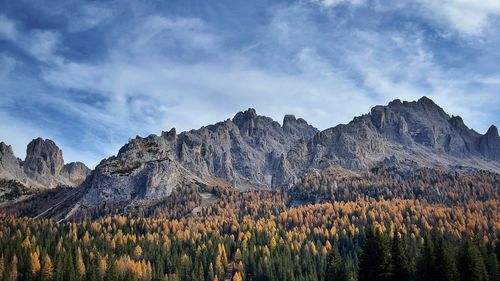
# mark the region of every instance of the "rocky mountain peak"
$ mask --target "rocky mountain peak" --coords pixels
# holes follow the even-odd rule
[[[52,140],[48,139],[36,138],[29,143],[27,147],[26,156],[24,163],[24,171],[28,174],[32,174],[37,173],[43,175],[58,175],[61,171],[64,165],[63,155],[61,150]]]
[[[488,130],[485,135],[480,136],[479,148],[482,154],[486,157],[495,160],[500,161],[500,138],[497,127],[493,125],[488,129]]]
[[[284,116],[283,123],[283,127],[287,126],[288,125],[293,124],[297,122],[297,120],[295,116],[296,115],[288,114]]]
[[[468,130],[468,129],[463,120],[460,116],[453,116],[449,119],[450,125],[451,125],[453,129],[460,130]]]
[[[498,132],[498,128],[494,125],[491,125],[485,135],[489,137],[498,138],[500,137]]]
[[[251,120],[257,117],[257,115],[256,110],[252,108],[248,108],[247,110],[242,112],[238,112],[233,118],[232,120],[234,124],[235,124],[239,127],[241,127],[246,123]]]
[[[0,142],[0,157],[3,157],[5,155],[11,155],[13,156],[14,154],[11,146],[4,143],[5,142]]]
[[[432,100],[426,96],[422,96],[417,102],[422,105],[427,106],[437,106],[437,104]]]
[[[167,132],[163,131],[161,134],[161,136],[169,141],[175,141],[177,137],[176,129],[174,128],[171,129],[171,130]]]
[[[0,177],[7,179],[13,179],[20,178],[24,174],[21,168],[21,161],[17,158],[16,158],[14,154],[11,146],[4,143],[5,142],[0,142]]]
[[[61,172],[61,176],[68,179],[72,184],[76,186],[79,185],[84,182],[85,179],[90,175],[91,171],[86,165],[80,162],[70,162],[72,163],[65,164]]]
[[[51,139],[35,138],[27,146],[25,161],[22,161],[14,156],[11,146],[7,145],[1,141],[0,146],[0,178],[15,180],[27,186],[51,188],[61,185],[70,186],[76,186],[82,183],[91,171],[83,163],[77,162],[64,165],[63,155],[62,151]]]
[[[303,118],[297,118],[293,115],[289,114],[284,116],[283,123],[282,127],[285,132],[293,136],[297,139],[308,139],[318,132],[316,128],[308,124]]]

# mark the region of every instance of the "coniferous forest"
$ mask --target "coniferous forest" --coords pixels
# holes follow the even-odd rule
[[[499,207],[497,200],[470,200],[467,209],[453,204],[430,202],[416,198],[394,198],[390,200],[365,196],[361,190],[370,184],[360,184],[355,200],[334,200],[291,206],[292,199],[287,193],[259,191],[241,193],[228,190],[211,190],[220,199],[196,212],[183,213],[181,208],[170,208],[168,203],[155,211],[145,209],[122,214],[109,205],[72,222],[59,222],[49,219],[36,219],[3,214],[0,221],[0,281],[29,280],[275,280],[423,280],[491,281],[500,280],[499,262],[500,246],[498,241]],[[197,190],[172,193],[174,200],[187,208],[197,199]]]

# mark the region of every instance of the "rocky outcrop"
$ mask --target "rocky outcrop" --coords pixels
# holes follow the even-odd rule
[[[494,126],[483,136],[466,126],[460,117],[447,115],[444,110],[426,96],[415,102],[403,102],[395,100],[386,106],[375,106],[369,114],[357,117],[347,125],[340,125],[317,134],[307,142],[298,144],[291,149],[281,167],[282,180],[280,184],[287,186],[293,185],[297,181],[298,176],[311,169],[323,169],[334,164],[351,170],[361,170],[369,168],[389,157],[393,157],[418,163],[423,166],[440,166],[449,168],[458,166],[471,167],[496,171],[500,172],[499,153],[500,139]]]
[[[200,190],[208,186],[224,185],[240,190],[289,188],[299,183],[304,176],[323,171],[350,171],[355,173],[381,166],[400,168],[403,164],[408,171],[420,167],[436,167],[453,170],[462,167],[500,172],[500,139],[496,127],[492,126],[484,136],[468,128],[459,116],[450,116],[430,99],[424,97],[417,101],[407,103],[396,99],[385,106],[375,106],[368,114],[354,118],[350,123],[319,131],[304,120],[291,115],[285,115],[282,125],[268,117],[260,116],[253,108],[237,113],[233,118],[195,130],[177,133],[175,129],[146,137],[137,137],[121,148],[116,156],[103,160],[87,178],[88,170],[81,164],[63,165],[62,153],[51,141],[35,140],[29,147],[24,171],[32,178],[49,185],[65,182],[77,183],[86,178],[74,200],[74,206],[70,208],[72,214],[81,210],[91,210],[106,203],[117,204],[121,206],[141,206],[164,200],[175,190]],[[15,163],[13,156],[3,156],[10,163]]]
[[[15,157],[11,146],[4,143],[5,142],[0,142],[0,178],[9,180],[13,180],[23,178],[24,174],[21,163],[21,160]]]
[[[256,189],[268,189],[272,187],[273,177],[279,169],[279,164],[290,148],[299,140],[311,137],[318,131],[302,119],[287,117],[283,126],[267,117],[257,115],[255,109],[248,109],[223,122],[178,134],[173,129],[158,136],[152,135],[145,138],[137,137],[121,148],[117,156],[104,160],[98,165],[89,182],[89,192],[82,200],[82,206],[91,206],[97,202],[115,201],[125,201],[158,200],[170,194],[173,189],[183,185],[195,184],[204,186],[222,182],[241,190]]]
[[[0,144],[0,178],[7,180],[14,180],[28,187],[35,188],[53,188],[61,185],[68,186],[77,186],[81,184],[90,173],[90,170],[82,163],[77,162],[64,165],[63,154],[57,145],[51,140],[47,139],[38,138],[31,141],[27,147],[25,160],[23,161],[15,157],[11,147],[2,142]]]
[[[28,177],[41,184],[48,187],[54,187],[58,185],[58,177],[63,169],[64,163],[62,152],[53,141],[40,138],[38,138],[33,140],[28,144],[26,152],[26,158],[23,164],[24,171]]]
[[[178,187],[195,185],[202,186],[224,183],[240,190],[267,189],[291,186],[312,170],[320,170],[335,166],[351,170],[365,170],[393,159],[392,165],[408,164],[426,166],[440,166],[446,169],[461,166],[500,171],[498,160],[498,132],[493,128],[484,136],[468,128],[460,117],[447,115],[443,109],[428,98],[424,97],[414,103],[395,100],[386,106],[376,106],[367,114],[353,119],[349,124],[337,126],[320,132],[305,121],[292,115],[285,115],[282,125],[267,117],[258,115],[254,109],[248,109],[223,122],[178,134],[173,129],[158,136],[152,135],[145,138],[137,137],[120,149],[118,155],[102,161],[98,166],[87,183],[88,191],[80,205],[89,208],[103,202],[128,202],[132,204],[163,199]]]
[[[485,135],[481,136],[479,146],[481,153],[487,157],[496,161],[500,161],[500,138],[497,127],[493,125],[492,125],[488,130]]]
[[[86,165],[80,162],[71,162],[69,163],[64,165],[62,170],[60,174],[62,178],[68,179],[71,184],[71,186],[77,186],[83,183],[88,176],[90,175],[91,171]]]

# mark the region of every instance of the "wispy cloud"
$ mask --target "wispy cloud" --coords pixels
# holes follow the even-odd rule
[[[496,28],[490,25],[491,18],[500,15],[500,2],[495,0],[485,0],[481,1],[469,0],[453,0],[441,2],[442,1],[424,0],[414,0],[425,9],[428,16],[438,21],[442,19],[448,24],[460,32],[466,35],[478,35],[488,28]]]
[[[498,38],[485,43],[477,38],[482,36],[496,12],[495,3],[473,6],[481,19],[467,26],[460,26],[452,21],[445,8],[420,0],[382,7],[373,1],[336,1],[281,3],[261,7],[259,19],[242,14],[229,16],[226,10],[208,8],[198,13],[174,12],[169,9],[153,9],[141,6],[69,8],[52,9],[51,13],[67,10],[74,15],[86,15],[84,19],[43,26],[34,25],[12,15],[0,15],[0,58],[2,62],[0,84],[0,111],[9,122],[25,129],[21,137],[12,130],[1,130],[0,139],[16,143],[16,151],[27,138],[43,134],[61,143],[69,160],[84,160],[91,165],[116,152],[129,136],[158,133],[171,127],[186,130],[229,118],[237,111],[251,107],[280,121],[284,114],[291,113],[302,116],[321,129],[347,122],[357,115],[367,112],[374,104],[383,104],[395,98],[412,100],[428,94],[452,114],[462,115],[467,123],[482,132],[493,122],[500,123],[500,117],[496,111],[500,102],[498,95],[500,73],[488,67],[495,55],[490,51]],[[450,1],[443,6],[471,8],[474,4]],[[443,31],[445,27],[459,32],[460,36],[451,36]],[[93,50],[80,36],[94,41]],[[468,58],[480,51],[484,57]],[[464,36],[474,36],[474,40],[463,40]],[[409,10],[408,4],[418,8]]]

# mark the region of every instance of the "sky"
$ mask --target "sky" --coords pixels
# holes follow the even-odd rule
[[[92,168],[103,159],[115,154],[131,137],[160,133],[174,127],[180,132],[224,120],[249,107],[280,122],[285,114],[295,114],[321,130],[352,120],[354,116],[368,113],[371,107],[397,99],[413,101],[425,95],[432,99],[451,115],[461,115],[468,126],[483,134],[491,124],[500,124],[500,1],[496,0],[308,0],[290,1],[238,0],[198,1],[184,0],[154,1],[62,1],[0,0],[0,140],[12,146],[17,157],[24,158],[27,142],[36,137],[51,138],[63,149],[65,161],[82,161]]]

